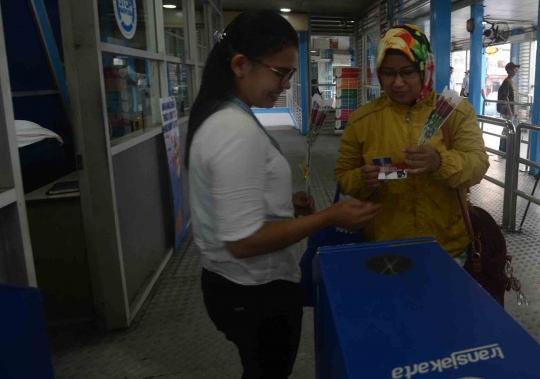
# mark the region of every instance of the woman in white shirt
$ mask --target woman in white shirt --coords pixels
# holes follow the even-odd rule
[[[302,312],[299,288],[300,273],[295,244],[320,229],[333,225],[354,229],[360,229],[378,213],[378,206],[354,200],[341,202],[321,212],[312,214],[313,204],[304,193],[291,194],[291,170],[277,143],[258,122],[250,108],[254,106],[264,108],[273,107],[280,94],[290,87],[290,79],[295,72],[298,59],[298,34],[285,19],[275,12],[260,11],[242,13],[228,26],[211,52],[205,67],[199,94],[192,108],[187,139],[186,160],[189,172],[190,200],[195,241],[202,252],[202,286],[207,312],[218,329],[237,346],[244,370],[243,379],[283,379],[291,374],[300,339]]]

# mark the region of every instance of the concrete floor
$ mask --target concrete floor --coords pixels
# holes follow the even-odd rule
[[[55,372],[58,379],[69,378],[172,378],[181,379],[240,378],[241,368],[235,347],[217,332],[205,312],[199,283],[201,267],[198,251],[189,233],[178,252],[173,256],[134,323],[128,330],[116,332],[98,331],[87,325],[51,330],[50,335]],[[533,204],[522,234],[506,234],[509,252],[513,254],[516,271],[522,281],[524,290],[532,304],[528,307],[518,307],[514,294],[508,294],[506,300],[508,310],[535,338],[540,339],[540,256],[538,249],[540,242],[540,212]],[[326,208],[331,203],[335,190],[333,171],[340,139],[335,136],[321,136],[315,147],[313,165],[316,169],[311,176],[311,187],[318,209]],[[292,379],[315,378],[313,332],[313,317],[311,309],[305,309],[302,340]],[[291,165],[294,178],[294,190],[303,190],[303,185],[299,165],[304,159],[305,139],[294,130],[273,130],[272,134],[281,143],[283,150]],[[502,189],[486,180],[472,190],[472,202],[488,210],[499,222],[502,216]],[[504,161],[497,157],[491,157],[492,166],[488,174],[497,178],[504,178]],[[526,174],[520,174],[520,189],[530,192],[534,179]],[[519,220],[524,211],[525,202],[520,200],[518,210]],[[306,249],[304,242],[298,245],[299,255]]]

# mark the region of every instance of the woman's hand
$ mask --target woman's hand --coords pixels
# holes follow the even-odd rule
[[[380,168],[379,166],[369,165],[365,164],[361,169],[361,175],[362,181],[365,187],[372,189],[374,189],[380,186],[382,182],[378,178]]]
[[[313,198],[309,198],[306,192],[302,191],[295,193],[292,197],[292,202],[294,207],[295,213],[295,217],[306,216],[314,213],[315,209],[314,206],[314,202]]]
[[[345,201],[341,201],[326,209],[324,212],[326,212],[330,220],[331,225],[334,225],[338,227],[349,229],[361,229],[368,225],[372,220],[380,211],[380,206],[372,203],[355,200],[347,200]]]
[[[407,173],[411,175],[417,175],[435,172],[440,167],[441,161],[440,155],[430,146],[425,145],[423,146],[412,146],[403,150],[406,155],[405,163],[414,168],[407,169]]]

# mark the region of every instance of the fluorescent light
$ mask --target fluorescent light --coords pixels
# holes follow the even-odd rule
[[[175,9],[177,6],[173,4],[164,4],[163,7],[166,8],[171,9]]]
[[[316,50],[312,50],[311,53],[316,53]]]
[[[286,13],[292,12],[291,11],[291,9],[287,8],[281,8],[280,11]]]

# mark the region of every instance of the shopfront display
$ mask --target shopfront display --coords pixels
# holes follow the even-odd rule
[[[108,121],[111,140],[133,133],[141,132],[160,125],[158,93],[160,93],[157,62],[104,53],[103,60],[104,79]]]
[[[348,120],[343,120],[343,114],[346,113],[350,114],[356,110],[358,106],[357,97],[358,99],[358,82],[359,68],[355,67],[339,67],[334,70],[334,76],[336,79],[336,100],[335,104],[336,112],[336,124],[334,133],[341,134],[344,130]],[[337,113],[338,109],[340,111],[339,118]]]
[[[184,117],[189,114],[191,101],[190,94],[190,87],[188,69],[187,65],[183,64],[167,63],[167,71],[169,86],[169,94],[175,97],[177,106],[178,114],[179,117]]]

